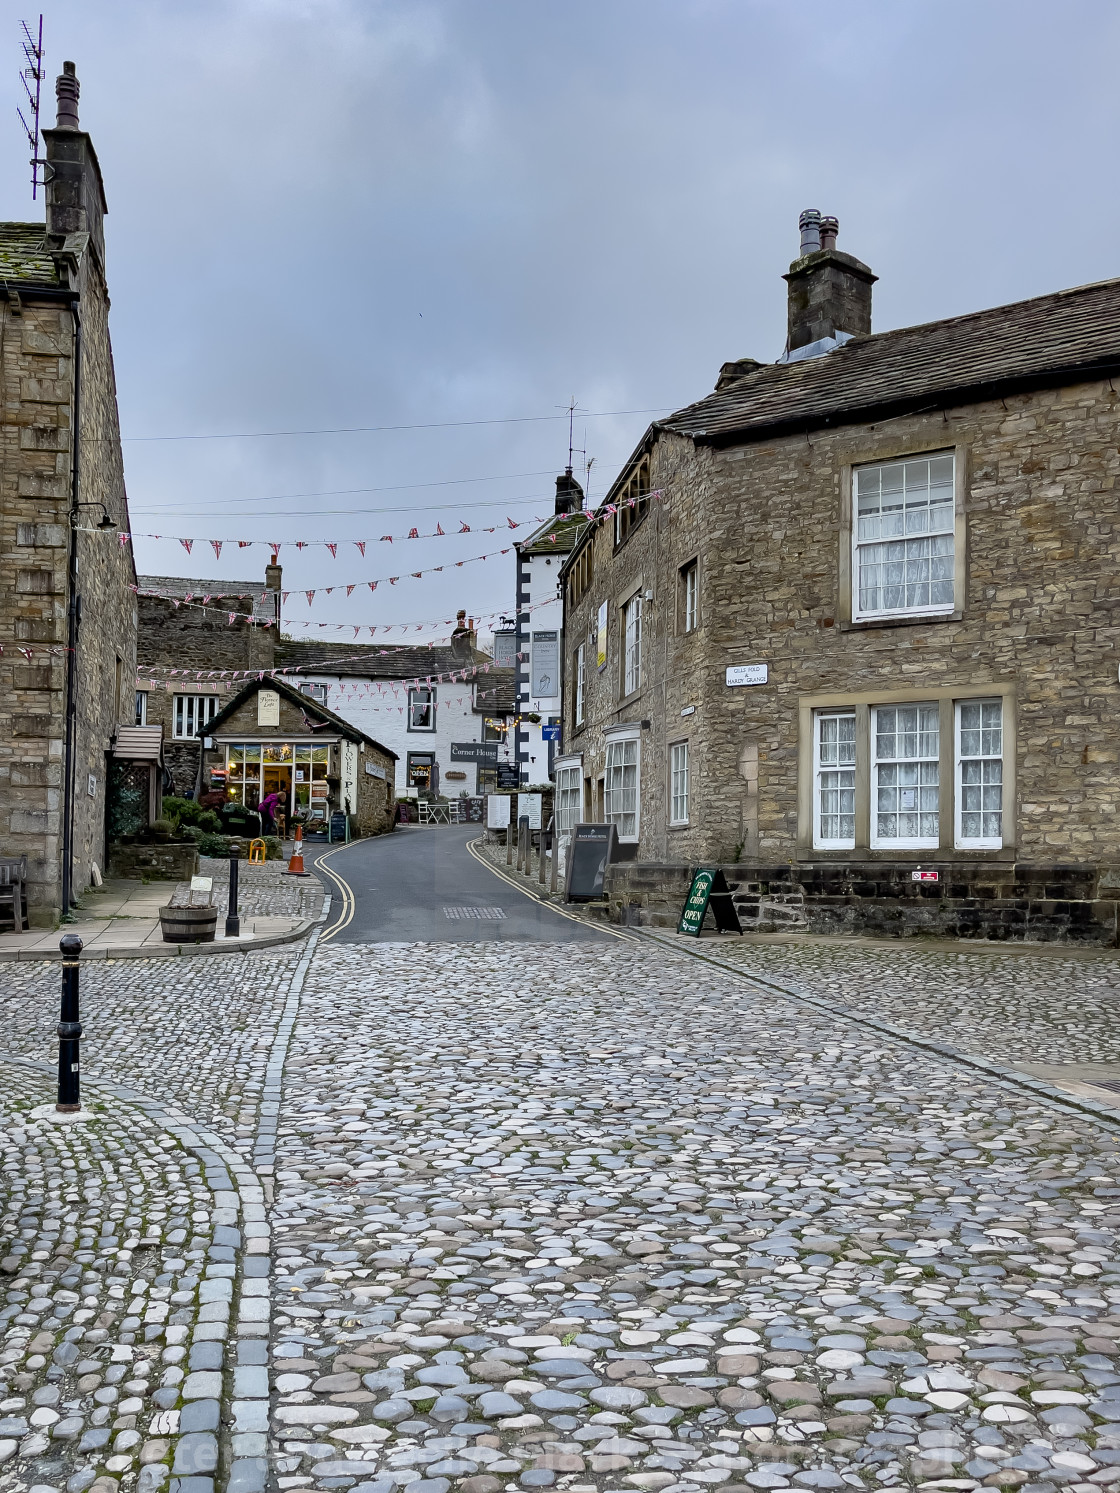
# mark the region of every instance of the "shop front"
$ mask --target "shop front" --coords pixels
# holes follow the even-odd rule
[[[382,832],[392,827],[395,806],[394,781],[396,756],[318,702],[279,679],[250,683],[202,728],[206,787],[253,811],[274,794],[274,816],[280,834],[299,823],[309,832],[326,830],[333,815],[344,815],[347,833],[360,835]]]
[[[329,811],[332,744],[319,740],[312,742],[294,741],[225,742],[225,785],[231,799],[255,810],[263,798],[278,794],[277,812],[292,822],[297,818],[306,823],[326,820]]]

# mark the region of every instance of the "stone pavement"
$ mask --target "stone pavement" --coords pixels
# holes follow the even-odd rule
[[[282,878],[283,863],[273,862],[260,866],[242,864],[239,875],[239,912],[242,929],[237,940],[226,940],[223,925],[229,897],[229,860],[202,859],[199,874],[213,878],[213,903],[220,909],[214,945],[182,946],[163,943],[159,910],[170,903],[185,905],[190,883],[146,883],[124,880],[108,881],[103,889],[88,889],[75,920],[56,930],[36,929],[0,934],[0,961],[60,959],[59,940],[63,933],[76,933],[83,941],[83,960],[128,957],[182,957],[203,953],[242,951],[255,945],[272,944],[304,936],[323,910],[323,885],[316,879]]]
[[[1120,1152],[1116,1126],[659,946],[611,941],[558,951],[556,944],[335,945],[167,966],[132,961],[82,971],[87,1094],[106,1107],[84,1126],[29,1121],[50,1080],[27,1062],[50,1054],[59,972],[13,965],[0,990],[0,1024],[17,1059],[2,1066],[5,1214],[0,1281],[0,1492],[205,1493],[347,1489],[354,1493],[500,1493],[500,1489],[631,1490],[1024,1486],[1028,1493],[1086,1492],[1120,1483]],[[1009,989],[1000,1030],[1008,1041],[1034,1017],[1015,995],[1029,956],[995,956],[956,986],[958,1007],[987,1009]],[[1049,976],[1072,1028],[1094,1027],[1103,963],[1074,959]],[[944,968],[902,945],[892,986],[935,990]],[[839,975],[831,998],[862,1007]]]

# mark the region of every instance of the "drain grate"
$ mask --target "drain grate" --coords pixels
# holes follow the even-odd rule
[[[503,909],[497,906],[483,907],[467,907],[445,906],[443,910],[445,917],[452,920],[469,919],[478,919],[495,920],[504,919],[506,915]]]
[[[1093,1078],[1085,1081],[1090,1083],[1095,1087],[1111,1091],[1115,1093],[1120,1093],[1120,1079],[1101,1079]]]

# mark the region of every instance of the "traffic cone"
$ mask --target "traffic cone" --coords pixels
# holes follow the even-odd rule
[[[305,876],[309,874],[304,870],[302,825],[297,823],[295,827],[295,840],[293,852],[290,858],[288,867],[283,874],[297,876]]]

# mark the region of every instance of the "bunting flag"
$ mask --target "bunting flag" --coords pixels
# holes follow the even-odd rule
[[[360,554],[364,559],[366,548],[366,541],[355,541],[356,546],[359,550]]]
[[[179,541],[189,555],[193,547],[194,539],[180,539]]]
[[[216,558],[220,559],[222,547],[224,541],[218,540],[210,540],[211,547],[213,548]]]
[[[332,558],[337,558],[337,549],[338,547],[337,542],[326,541],[326,546],[331,554]]]

